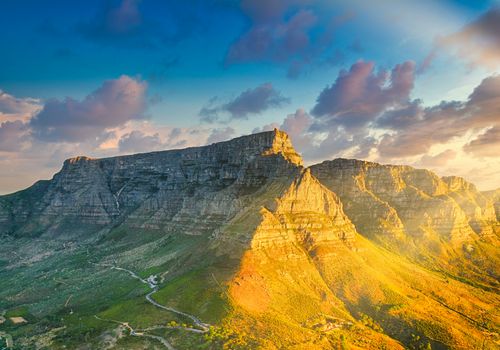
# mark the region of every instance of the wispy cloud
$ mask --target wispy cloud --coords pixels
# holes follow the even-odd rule
[[[105,45],[116,46],[137,49],[161,49],[177,43],[189,37],[206,26],[207,17],[201,15],[209,2],[198,0],[183,2],[164,1],[155,4],[155,17],[151,16],[142,8],[147,6],[149,2],[138,0],[105,0],[95,16],[80,22],[77,26],[77,30],[85,38],[91,41]],[[163,23],[159,23],[158,18],[162,18]]]
[[[476,19],[465,26],[460,30],[451,34],[437,38],[436,43],[433,49],[420,66],[420,71],[425,71],[432,63],[437,56],[444,51],[457,56],[463,60],[470,66],[474,66],[485,67],[491,70],[495,70],[500,68],[500,6],[494,6]]]
[[[6,121],[0,124],[0,152],[16,152],[21,150],[26,147],[27,140],[29,139],[28,128],[26,124],[19,120],[14,121]]]
[[[146,134],[140,130],[134,130],[122,136],[119,140],[118,146],[120,151],[126,153],[155,151],[161,148],[162,144],[160,137],[158,133],[151,135]]]
[[[271,83],[265,83],[254,88],[247,89],[231,100],[227,102],[218,104],[218,97],[212,98],[207,105],[200,110],[199,114],[203,121],[210,122],[221,121],[221,114],[227,114],[230,119],[246,119],[251,115],[255,115],[260,114],[268,109],[280,107],[290,102],[290,100],[275,89]]]
[[[37,112],[42,108],[41,100],[33,98],[21,98],[15,97],[1,90],[0,91],[0,122],[5,121],[26,120],[33,116]]]
[[[468,143],[464,146],[464,150],[468,153],[470,153],[478,157],[491,157],[498,158],[500,153],[500,122],[497,125],[488,129],[484,133],[480,135],[475,139]]]
[[[500,109],[500,76],[493,76],[485,79],[477,86],[469,97],[467,101],[457,101],[443,102],[436,106],[424,107],[420,101],[413,101],[411,105],[401,110],[391,111],[391,115],[397,116],[393,118],[382,117],[382,126],[392,131],[382,137],[378,148],[381,155],[389,157],[403,157],[421,154],[429,151],[433,145],[446,143],[454,138],[464,136],[467,132],[495,126],[500,124],[498,113]]]

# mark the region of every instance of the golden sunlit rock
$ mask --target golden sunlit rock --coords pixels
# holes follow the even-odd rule
[[[55,349],[63,347],[67,338],[74,344],[94,344],[103,348],[103,336],[127,348],[138,348],[131,338],[109,334],[115,325],[131,335],[180,348],[201,347],[212,349],[442,349],[495,348],[498,343],[499,306],[498,281],[499,252],[496,192],[480,193],[473,185],[458,177],[440,177],[427,170],[338,158],[305,169],[286,132],[275,130],[202,147],[101,159],[78,157],[68,160],[52,180],[37,183],[29,189],[0,198],[0,231],[7,240],[0,261],[6,261],[5,286],[0,295],[9,298],[6,317],[38,325],[46,314],[60,313],[63,317],[50,333],[17,335],[25,345],[43,341]],[[59,292],[40,299],[37,291],[25,287],[32,281],[16,280],[21,269],[34,279],[50,274],[48,285]],[[78,340],[80,327],[101,327],[85,340]],[[66,339],[53,335],[67,326]],[[147,296],[140,288],[141,282],[151,290]],[[82,321],[73,321],[75,312]],[[14,250],[16,259],[8,258]]]

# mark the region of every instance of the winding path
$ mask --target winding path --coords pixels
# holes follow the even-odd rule
[[[181,326],[156,326],[147,328],[143,330],[136,330],[131,327],[129,323],[110,319],[103,319],[96,315],[93,316],[99,320],[117,323],[127,328],[132,336],[140,336],[155,339],[162,343],[168,350],[175,350],[175,348],[164,338],[160,336],[144,333],[147,331],[158,329],[180,329],[191,332],[201,334],[207,333],[209,330],[210,324],[205,323],[195,316],[161,304],[154,300],[151,296],[155,293],[158,292],[159,288],[154,278],[149,278],[146,280],[142,278],[133,271],[120,267],[112,265],[100,265],[111,267],[111,269],[127,272],[132,277],[139,280],[140,282],[148,285],[152,289],[145,297],[148,302],[161,309],[172,312],[178,315],[191,319],[197,328]]]
[[[183,327],[192,330],[196,330],[197,333],[205,333],[209,331],[210,325],[203,322],[195,316],[175,309],[171,307],[165,306],[155,301],[151,296],[159,290],[158,285],[154,281],[150,279],[146,280],[142,278],[132,271],[121,267],[112,266],[111,268],[117,270],[128,272],[133,278],[137,279],[143,283],[148,285],[152,290],[151,292],[146,295],[146,300],[156,307],[169,311],[188,318],[192,320],[195,325],[201,329],[195,329],[187,327]]]
[[[121,325],[128,329],[129,329],[130,333],[131,336],[144,337],[155,339],[162,343],[167,349],[171,350],[175,350],[175,348],[164,338],[160,336],[153,335],[144,333],[136,330],[132,328],[128,322],[123,322],[115,320],[102,318],[96,315],[93,316],[98,320],[116,323]]]

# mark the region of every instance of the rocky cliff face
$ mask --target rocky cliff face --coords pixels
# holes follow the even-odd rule
[[[497,221],[500,221],[500,189],[495,190],[482,192],[483,195],[494,203],[494,207],[496,215]]]
[[[498,263],[498,223],[495,211],[498,193],[483,194],[459,177],[439,177],[431,171],[345,159],[331,160],[305,169],[286,134],[276,130],[201,147],[102,159],[78,157],[67,160],[52,180],[39,182],[26,190],[0,197],[0,236],[5,242],[0,251],[0,293],[0,310],[29,305],[40,316],[32,318],[46,327],[48,315],[56,315],[58,330],[67,329],[53,348],[65,348],[70,337],[76,349],[90,333],[96,340],[106,337],[95,333],[96,317],[125,320],[138,329],[167,324],[166,312],[151,305],[143,318],[144,296],[139,283],[125,273],[111,269],[112,264],[129,268],[146,278],[153,270],[159,277],[157,300],[225,328],[202,339],[222,337],[227,348],[304,349],[360,348],[365,349],[404,348],[487,348],[498,341]],[[164,333],[190,350],[195,335],[168,330]],[[68,302],[74,302],[76,315],[66,317]],[[86,347],[99,349],[100,339]]]
[[[346,207],[346,211],[361,232],[372,238],[382,238],[385,234],[397,237],[408,235],[415,238],[435,235],[439,239],[458,244],[477,236],[485,236],[492,233],[492,224],[496,222],[493,202],[477,191],[475,187],[461,178],[455,177],[440,178],[430,171],[404,166],[381,165],[376,163],[345,159],[338,159],[311,166],[311,172],[325,185],[340,196]]]
[[[406,166],[381,165],[376,163],[347,159],[337,159],[311,166],[311,172],[322,183],[332,191],[338,194],[344,205],[345,211],[360,233],[382,245],[427,265],[461,274],[471,278],[477,278],[488,283],[494,283],[498,275],[494,266],[500,261],[496,254],[491,254],[491,244],[498,244],[499,225],[495,214],[494,201],[480,193],[473,185],[458,177],[440,177],[430,171]],[[488,271],[490,277],[486,277],[483,271]]]
[[[490,198],[477,190],[474,185],[464,180],[463,178],[454,176],[441,177],[443,182],[447,184],[448,188],[446,194],[455,200],[467,216],[469,224],[474,231],[482,236],[490,235],[499,232],[496,223],[497,219],[495,211],[495,207],[496,203],[495,198]]]
[[[314,255],[315,250],[323,246],[343,244],[353,244],[355,240],[355,228],[343,211],[342,204],[337,196],[322,185],[311,174],[309,169],[305,169],[293,182],[283,195],[275,201],[273,208],[262,208],[261,212],[263,219],[253,236],[252,243],[252,248],[267,247],[278,247],[283,245],[298,244],[310,254]]]
[[[230,322],[242,329],[251,317],[257,319],[251,330],[273,339],[273,346],[286,348],[295,343],[298,348],[331,349],[332,345],[311,330],[327,335],[329,329],[336,329],[352,340],[353,346],[369,349],[389,348],[396,349],[402,346],[393,339],[416,348],[430,345],[434,348],[459,348],[481,343],[482,331],[471,330],[468,323],[448,310],[463,309],[469,315],[482,307],[481,297],[462,294],[469,304],[465,305],[456,302],[460,287],[453,282],[444,282],[420,267],[408,263],[407,245],[412,244],[414,249],[410,253],[423,253],[429,241],[434,242],[443,250],[455,245],[480,239],[468,224],[471,219],[452,196],[465,190],[477,196],[477,191],[463,183],[459,186],[452,187],[432,173],[407,167],[394,167],[350,160],[338,160],[303,170],[275,200],[260,209],[260,222],[254,230],[250,244],[242,256],[237,272],[229,282],[230,299],[248,314],[231,318]],[[286,320],[287,327],[297,327],[282,340],[278,340],[282,331],[275,329],[269,319]],[[355,231],[361,227],[370,230],[367,236],[398,254],[383,252]],[[486,271],[485,265],[464,265],[451,254],[448,258],[467,276],[466,269]],[[451,274],[459,271],[446,264],[435,263],[440,254],[430,253],[433,260],[432,269],[442,269]],[[360,318],[367,320],[368,327],[360,329],[348,326]],[[478,213],[481,219],[491,214],[487,208]],[[481,256],[496,259],[491,251]],[[429,265],[429,255],[423,263]]]
[[[192,228],[192,234],[199,233],[223,220],[230,218],[238,209],[240,196],[254,192],[272,178],[293,176],[294,170],[302,164],[300,156],[295,152],[287,135],[280,131],[276,130],[202,147],[101,159],[78,157],[66,160],[62,169],[50,181],[8,196],[0,197],[0,232],[19,235],[46,232],[57,234],[69,231],[73,234],[77,231],[87,232],[93,226],[95,230],[110,224],[125,221],[133,227],[155,229],[168,229],[162,225],[169,222],[168,230]]]

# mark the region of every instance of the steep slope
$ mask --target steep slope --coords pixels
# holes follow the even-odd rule
[[[500,219],[500,189],[496,189],[498,190],[486,191],[481,193],[484,195],[484,196],[492,201],[493,201],[496,215],[498,222]]]
[[[177,226],[170,225],[167,229],[176,229],[189,223],[191,230],[210,230],[210,225],[220,224],[219,220],[225,220],[237,211],[238,204],[236,199],[238,195],[251,193],[262,186],[269,177],[288,176],[289,167],[301,165],[301,159],[293,149],[287,135],[277,130],[202,147],[101,159],[78,157],[66,160],[62,169],[52,180],[39,183],[28,189],[11,195],[0,197],[0,234],[25,235],[51,234],[56,236],[97,231],[107,225],[125,220],[132,226],[155,229],[165,229],[160,222],[174,222]],[[224,191],[230,187],[233,191]]]
[[[498,222],[496,218],[493,202],[478,191],[473,185],[458,177],[450,177],[440,178],[435,174],[427,170],[403,166],[382,165],[375,163],[345,159],[335,159],[311,167],[311,171],[320,181],[337,194],[346,205],[346,212],[361,233],[378,243],[395,250],[409,255],[430,267],[437,267],[496,286],[498,278],[497,265],[500,261],[494,246],[498,244]]]
[[[330,349],[340,347],[371,349],[408,347],[414,349],[429,347],[437,349],[454,348],[478,348],[484,344],[490,347],[493,343],[489,336],[490,326],[498,322],[498,315],[490,303],[499,303],[498,295],[474,288],[411,264],[405,259],[378,247],[358,234],[349,219],[344,213],[342,204],[336,195],[325,187],[306,169],[271,207],[261,209],[261,222],[256,229],[248,249],[243,255],[238,271],[229,283],[230,300],[236,308],[226,321],[230,328],[257,335],[254,342],[263,348]]]
[[[150,270],[161,271],[166,279],[171,280],[185,273],[193,272],[218,258],[206,249],[225,225],[254,206],[258,214],[258,208],[287,188],[301,168],[301,159],[293,149],[287,135],[276,130],[203,147],[104,159],[74,158],[66,161],[62,169],[52,180],[39,183],[28,189],[11,195],[1,197],[0,250],[0,309],[10,309],[20,306],[27,307],[34,320],[40,322],[57,314],[67,315],[74,310],[92,330],[96,327],[93,315],[141,293],[136,283],[102,265],[119,264],[142,271]],[[70,326],[66,332],[64,342],[81,342],[81,332]],[[231,238],[236,262],[240,245],[246,244],[236,231]],[[232,263],[228,263],[227,269],[232,271]],[[166,313],[167,321],[174,316]],[[258,215],[253,215],[250,219],[257,220]],[[225,251],[225,257],[233,253]],[[98,327],[110,327],[104,323]]]
[[[356,333],[364,335],[354,342],[374,349],[384,345],[399,347],[396,342],[361,325],[354,327],[355,320],[346,308],[343,302],[334,294],[313,262],[314,257],[336,256],[344,254],[354,248],[356,232],[353,225],[344,213],[339,199],[311,176],[310,171],[306,168],[270,207],[262,207],[260,211],[261,221],[251,236],[251,243],[243,255],[238,271],[229,283],[229,295],[235,309],[229,323],[233,329],[244,329],[257,335],[256,344],[265,348],[328,349],[341,342],[339,334],[352,334],[351,339],[356,339]],[[339,329],[340,333],[331,337],[326,337],[330,327]]]
[[[424,349],[494,349],[499,343],[499,297],[493,277],[497,276],[498,242],[492,201],[458,178],[440,178],[427,171],[348,160],[334,160],[305,170],[286,133],[276,130],[202,147],[103,159],[79,157],[66,161],[62,169],[52,180],[40,182],[26,190],[0,198],[0,314],[24,318],[28,323],[14,324],[9,321],[0,324],[0,332],[7,332],[21,348],[109,348],[124,349],[165,348],[164,340],[177,349],[382,349]],[[198,326],[205,322],[211,325],[208,333]]]

